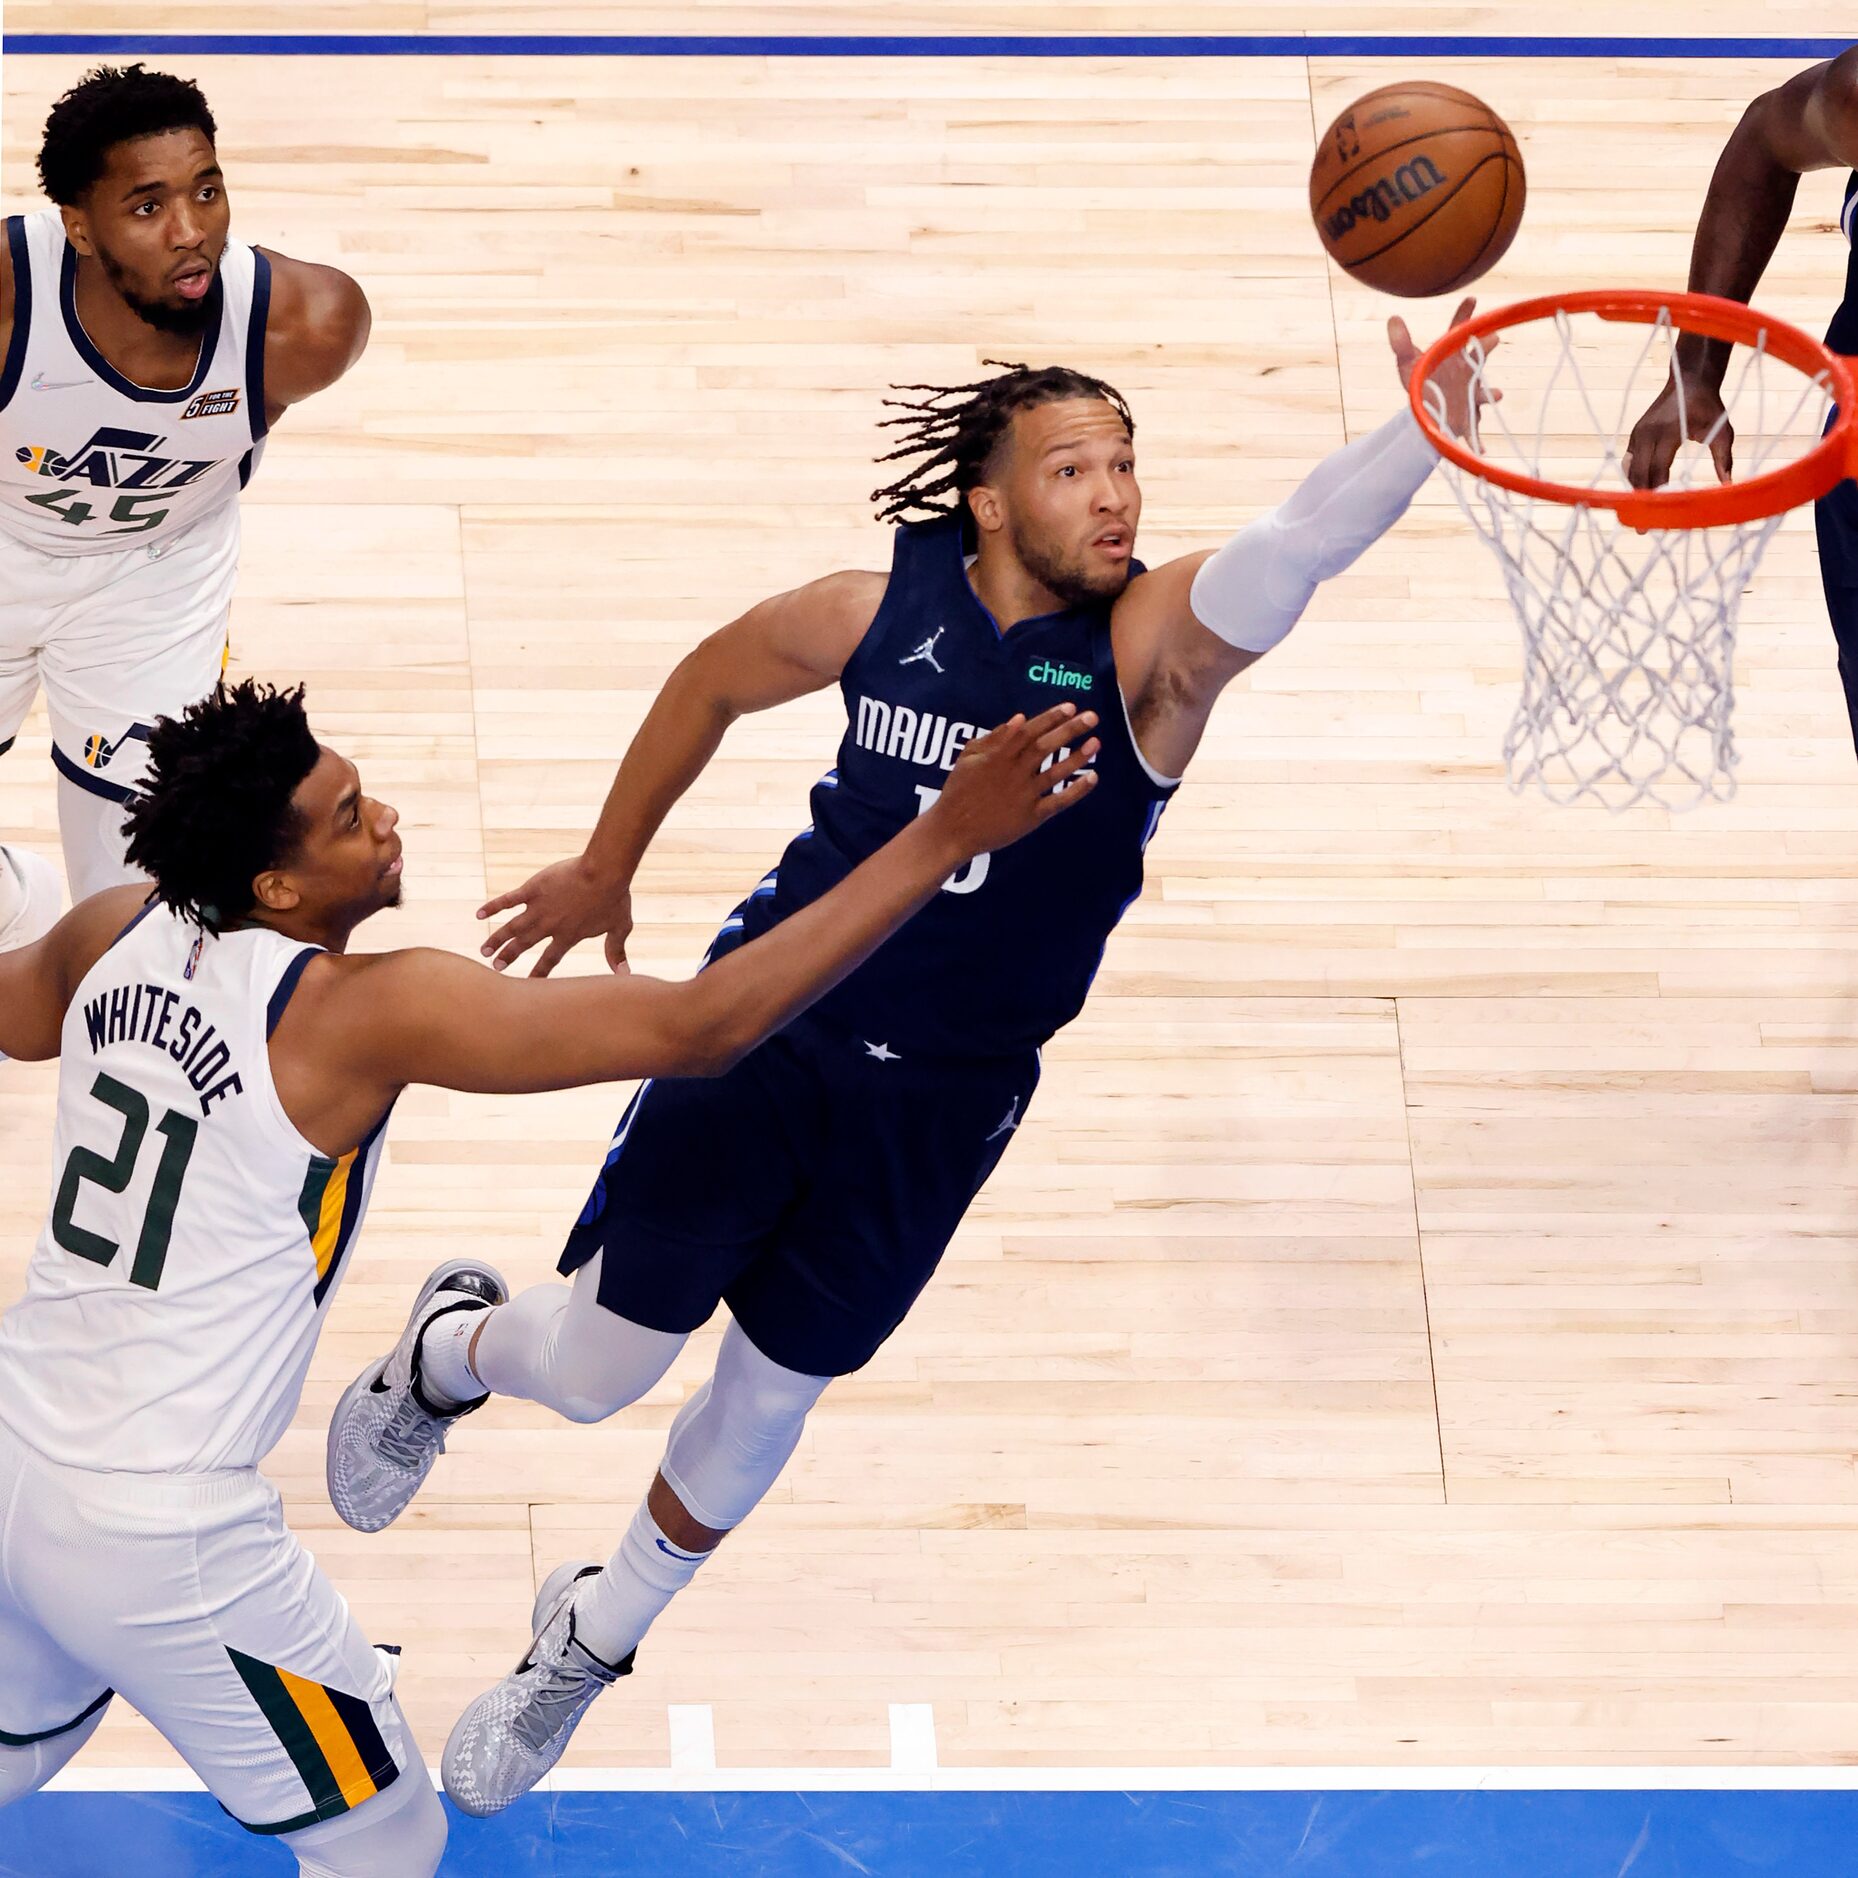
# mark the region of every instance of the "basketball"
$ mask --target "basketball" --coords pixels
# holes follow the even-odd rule
[[[1504,121],[1473,94],[1436,82],[1405,82],[1369,92],[1336,119],[1318,145],[1310,180],[1311,212],[1326,252],[1352,277],[1382,292],[1413,299],[1448,293],[1474,282],[1500,260],[1518,231],[1525,202],[1525,173],[1516,140]]]

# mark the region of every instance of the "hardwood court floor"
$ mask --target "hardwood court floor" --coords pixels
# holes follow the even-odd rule
[[[1850,1436],[1858,1369],[1855,776],[1805,519],[1788,523],[1749,599],[1740,667],[1741,797],[1683,819],[1554,809],[1504,790],[1496,755],[1516,684],[1517,640],[1495,574],[1439,484],[1222,708],[1084,1018],[1054,1046],[1031,1118],[915,1316],[869,1370],[830,1393],[774,1498],[653,1633],[634,1681],[595,1708],[574,1749],[580,1764],[665,1766],[668,1703],[711,1703],[724,1766],[882,1762],[889,1702],[933,1703],[944,1764],[1835,1761],[1858,1735],[1858,1495]],[[348,382],[282,424],[249,501],[237,665],[309,682],[318,725],[406,815],[409,908],[366,940],[471,946],[475,902],[577,843],[656,684],[696,637],[766,592],[887,553],[865,504],[884,384],[970,379],[983,356],[1071,360],[1121,384],[1140,416],[1148,559],[1216,542],[1395,405],[1379,300],[1327,271],[1302,204],[1314,130],[1356,93],[1419,66],[1326,60],[196,60],[221,121],[238,233],[359,274],[377,310],[373,349]],[[547,1276],[626,1091],[517,1101],[414,1092],[401,1106],[369,1230],[275,1468],[294,1518],[377,1637],[406,1645],[402,1688],[429,1754],[463,1701],[514,1659],[538,1570],[613,1544],[715,1342],[703,1333],[647,1403],[598,1429],[501,1403],[462,1429],[414,1515],[374,1540],[336,1524],[319,1479],[326,1413],[438,1257],[470,1248],[525,1283]],[[1530,162],[1531,212],[1491,300],[1573,283],[1680,283],[1701,188],[1739,104],[1785,67],[1641,60],[1427,63],[1505,112]],[[793,830],[838,734],[830,697],[740,726],[639,877],[640,965],[680,973]],[[0,1294],[12,1295],[45,1200],[52,1076],[13,1064],[0,1077]],[[1843,278],[1834,178],[1808,181],[1763,302],[1818,327]],[[5,66],[5,204],[27,207],[35,127],[77,63],[15,56]],[[55,847],[42,720],[0,768],[0,826]],[[353,25],[342,10],[193,7],[170,26]],[[119,1714],[87,1758],[161,1765],[167,1750]],[[402,6],[370,25],[509,28],[508,15]],[[650,28],[645,14],[558,10],[521,23]],[[14,27],[110,25],[94,20],[14,0]],[[1825,8],[1779,9],[1771,30],[1829,30]],[[1366,5],[1322,24],[1414,26]],[[1488,8],[1416,22],[1491,27]]]

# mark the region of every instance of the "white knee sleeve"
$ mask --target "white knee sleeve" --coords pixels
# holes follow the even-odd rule
[[[832,1378],[807,1376],[775,1364],[756,1349],[738,1324],[731,1323],[724,1335],[712,1376],[684,1407],[673,1426],[660,1472],[686,1510],[700,1524],[722,1532],[738,1525],[769,1491],[797,1446],[807,1415]]]
[[[492,1313],[478,1340],[472,1368],[486,1389],[543,1403],[571,1420],[584,1423],[602,1420],[642,1397],[662,1378],[686,1340],[684,1333],[658,1331],[633,1323],[598,1303],[601,1254],[576,1274],[573,1286],[556,1283],[532,1287]]]
[[[4,1806],[39,1789],[70,1761],[95,1732],[108,1709],[106,1704],[76,1726],[46,1739],[21,1747],[0,1746],[0,1806]]]
[[[676,1417],[660,1472],[688,1516],[719,1534],[737,1526],[769,1491],[798,1444],[807,1414],[830,1380],[786,1370],[759,1353],[738,1326],[732,1323],[724,1335],[714,1373]],[[711,1550],[688,1552],[681,1530],[675,1544],[653,1518],[648,1497],[608,1566],[576,1594],[576,1631],[591,1650],[614,1664],[639,1643],[661,1612],[711,1555]]]
[[[146,877],[125,860],[127,841],[123,831],[125,805],[82,788],[61,773],[56,784],[61,839],[74,903],[111,887],[145,881]]]
[[[284,1836],[283,1841],[296,1855],[303,1878],[432,1878],[438,1870],[446,1844],[448,1822],[424,1765],[416,1759],[389,1787],[338,1818]]]

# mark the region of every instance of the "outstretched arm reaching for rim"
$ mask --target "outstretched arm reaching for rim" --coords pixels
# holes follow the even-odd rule
[[[1112,616],[1117,664],[1138,746],[1152,769],[1178,777],[1198,745],[1213,705],[1227,684],[1290,633],[1321,583],[1348,568],[1400,519],[1438,460],[1408,407],[1404,406],[1392,419],[1326,457],[1282,504],[1259,517],[1218,551],[1182,557],[1131,583]],[[1477,407],[1498,397],[1461,356],[1447,357],[1429,381],[1442,400],[1444,426],[1462,436],[1474,433]],[[1402,319],[1394,318],[1387,331],[1401,385],[1408,384],[1421,353]],[[1453,325],[1469,320],[1477,303],[1469,298],[1458,307]],[[1499,342],[1484,342],[1486,358]]]

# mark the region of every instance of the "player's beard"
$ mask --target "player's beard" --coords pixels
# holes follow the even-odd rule
[[[197,301],[183,301],[177,304],[145,299],[132,288],[126,269],[104,249],[97,246],[97,257],[111,286],[134,314],[153,329],[167,335],[184,338],[199,338],[217,313],[216,297],[210,290]]]
[[[1130,571],[1129,561],[1107,569],[1095,577],[1080,561],[1067,559],[1013,529],[1013,544],[1016,555],[1027,572],[1070,608],[1113,600],[1127,587]]]

